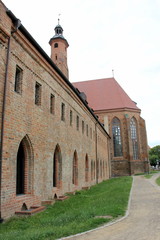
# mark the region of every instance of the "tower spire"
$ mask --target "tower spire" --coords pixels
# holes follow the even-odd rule
[[[63,33],[63,29],[61,25],[60,24],[60,19],[58,16],[58,24],[55,28],[55,35],[50,39],[49,43],[51,46],[51,58],[53,61],[66,77],[68,78],[68,74],[67,57],[67,49],[69,45],[66,39],[64,38]],[[60,16],[61,14],[57,15]]]
[[[60,25],[60,15],[62,14],[58,14],[58,25]]]

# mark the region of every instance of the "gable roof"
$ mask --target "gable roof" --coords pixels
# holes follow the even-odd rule
[[[90,107],[94,109],[95,110],[102,110],[123,109],[129,109],[140,110],[136,105],[130,98],[118,83],[114,78],[107,78],[103,79],[93,80],[88,81],[78,82],[74,82],[73,84],[80,92],[84,92],[85,93],[87,97],[87,101]]]

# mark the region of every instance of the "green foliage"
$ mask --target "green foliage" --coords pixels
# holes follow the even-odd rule
[[[56,202],[53,206],[49,206],[45,211],[34,216],[29,217],[17,218],[10,219],[9,221],[1,225],[0,235],[0,239],[7,240],[52,240],[66,236],[89,230],[108,222],[120,216],[124,215],[127,207],[130,190],[132,182],[132,177],[122,177],[108,180],[96,185],[91,187],[90,190],[86,190],[78,191],[76,195],[72,195],[69,199],[67,199],[63,202]],[[111,218],[105,218],[102,216],[108,216],[108,214]]]
[[[160,145],[158,145],[154,147],[149,150],[149,156],[150,164],[154,166],[156,166],[157,162],[155,161],[158,160],[160,161]]]

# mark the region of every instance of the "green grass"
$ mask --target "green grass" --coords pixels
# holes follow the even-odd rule
[[[160,178],[159,176],[156,180],[156,182],[160,187]]]
[[[135,176],[144,175],[150,174],[154,174],[159,172],[159,170],[152,170],[154,171],[149,171],[149,173],[146,173],[142,172],[144,173],[139,173],[135,174]]]
[[[144,177],[148,179],[149,179],[154,175],[152,174],[145,174]]]
[[[138,173],[134,175],[137,176],[143,175],[145,178],[150,179],[153,175],[154,174],[158,173],[160,171],[156,170],[152,170],[154,171],[149,171],[149,173]]]
[[[94,186],[89,190],[78,191],[76,195],[72,196],[68,199],[63,202],[56,202],[53,206],[49,206],[45,211],[34,216],[29,217],[17,218],[13,218],[6,222],[0,225],[0,239],[7,240],[53,240],[62,237],[67,236],[95,228],[116,218],[124,215],[127,208],[128,200],[131,186],[132,182],[132,177],[122,177],[108,180]],[[105,216],[107,215],[112,216],[112,219],[102,218],[96,218],[96,216]]]

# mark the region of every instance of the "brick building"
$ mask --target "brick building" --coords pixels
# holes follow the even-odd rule
[[[6,218],[12,216],[16,212],[35,205],[40,205],[44,201],[49,201],[62,196],[67,192],[72,192],[90,186],[103,180],[109,178],[108,142],[110,138],[100,122],[81,95],[68,80],[67,53],[68,44],[66,40],[63,36],[63,30],[61,26],[57,24],[54,37],[50,40],[52,60],[41,48],[11,11],[7,10],[3,3],[0,2],[0,74],[1,78],[0,87],[1,155],[1,163],[0,167],[1,171],[1,217]]]
[[[135,166],[133,171],[129,171],[128,158],[123,161],[122,157],[114,159],[113,154],[112,132],[109,128],[110,136],[108,133],[107,126],[104,120],[106,115],[108,116],[108,122],[112,120],[114,114],[121,121],[128,122],[132,114],[127,109],[124,116],[119,110],[119,115],[112,112],[105,113],[99,109],[92,110],[92,103],[87,103],[84,91],[79,90],[70,83],[68,79],[67,52],[68,42],[64,37],[62,27],[58,24],[55,28],[55,35],[50,39],[51,51],[51,59],[42,49],[12,12],[8,10],[4,4],[0,0],[0,74],[1,78],[0,85],[0,122],[1,126],[0,173],[0,206],[1,218],[7,218],[15,214],[15,212],[30,208],[35,205],[40,206],[43,202],[48,201],[52,202],[56,198],[61,198],[66,193],[89,187],[110,177],[114,171],[116,175],[131,174],[136,171],[146,171],[144,167],[139,167],[137,160],[137,170]],[[134,119],[138,119],[144,141],[146,144],[145,126],[139,115],[141,111],[137,108],[135,111]],[[123,164],[124,171],[118,171],[119,163]],[[129,136],[125,141],[126,147]],[[143,158],[148,156],[144,154]],[[112,158],[112,167],[110,160]],[[144,160],[138,160],[144,163]]]
[[[79,82],[74,83],[74,86],[78,88],[82,92],[84,92],[87,97],[88,102],[90,107],[94,109],[95,114],[98,115],[100,122],[103,123],[106,130],[111,136],[110,147],[111,174],[113,177],[116,176],[130,175],[135,174],[141,172],[148,172],[148,149],[145,123],[144,119],[140,116],[141,110],[137,106],[130,98],[121,87],[114,78],[108,78],[106,79],[101,79],[89,81]]]

